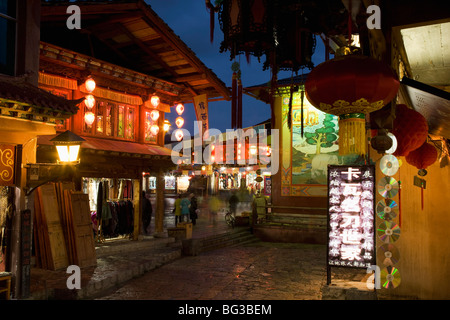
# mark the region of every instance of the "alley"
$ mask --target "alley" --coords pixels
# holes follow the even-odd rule
[[[321,287],[326,283],[325,252],[325,246],[315,245],[270,243],[258,242],[253,244],[237,247],[225,248],[201,254],[197,256],[184,257],[146,274],[130,281],[120,289],[105,296],[101,299],[125,300],[129,299],[138,300],[152,299],[163,300],[279,300],[321,300]]]

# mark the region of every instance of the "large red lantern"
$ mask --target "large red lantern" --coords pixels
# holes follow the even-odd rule
[[[414,166],[419,170],[424,169],[433,164],[437,159],[438,154],[436,148],[432,144],[425,142],[418,148],[408,153],[408,154],[405,158],[408,163]]]
[[[223,0],[219,13],[219,20],[221,28],[224,34],[224,39],[221,45],[221,52],[229,50],[232,59],[241,53],[251,54],[257,57],[261,56],[265,51],[273,46],[273,3],[269,0],[248,0],[244,1],[238,0]]]
[[[366,154],[366,138],[365,115],[380,109],[395,98],[399,88],[399,80],[389,65],[373,58],[357,54],[339,56],[322,63],[313,69],[306,79],[305,86],[307,98],[316,108],[327,113],[339,116],[339,154]]]
[[[395,118],[393,124],[393,128],[392,132],[397,139],[397,148],[393,155],[398,156],[407,156],[412,151],[420,147],[426,141],[428,134],[428,125],[426,119],[418,112],[409,108],[403,104],[398,104],[396,108]]]

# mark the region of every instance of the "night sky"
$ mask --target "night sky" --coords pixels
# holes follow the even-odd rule
[[[215,20],[214,43],[210,42],[210,33],[209,14],[206,8],[204,0],[145,0],[152,8],[187,45],[207,67],[211,69],[227,86],[231,87],[232,74],[230,56],[228,51],[220,53],[220,44],[223,39],[223,35],[216,12]],[[265,61],[265,56],[261,57],[259,63],[256,57],[251,56],[249,65],[245,56],[241,55],[240,57],[236,57],[236,61],[240,62],[242,85],[246,87],[262,84],[270,81],[271,75],[270,70],[264,71],[262,66]],[[248,127],[270,118],[270,106],[243,93],[243,128]],[[209,127],[218,129],[222,132],[231,127],[231,101],[209,102]],[[185,111],[183,115],[185,122],[184,128],[193,133],[194,121],[196,120],[193,103],[185,104]],[[316,49],[313,59],[315,65],[322,63],[324,56],[323,42],[318,38]],[[176,126],[173,121],[178,116],[174,110],[171,114],[166,114],[166,118],[172,123],[171,132]],[[292,74],[291,72],[280,72],[277,79],[290,78]],[[309,69],[304,69],[303,73],[308,73]]]

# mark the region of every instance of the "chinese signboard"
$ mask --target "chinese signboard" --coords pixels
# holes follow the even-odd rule
[[[206,139],[209,136],[202,136],[209,130],[208,109],[208,104],[207,95],[204,94],[200,95],[194,96],[194,103],[196,115],[199,127],[199,132],[200,136]]]
[[[375,179],[375,170],[373,166],[336,166],[330,165],[328,168],[328,255],[327,253],[328,266],[338,266],[360,268],[366,268],[376,264],[375,245],[375,217],[374,213]]]

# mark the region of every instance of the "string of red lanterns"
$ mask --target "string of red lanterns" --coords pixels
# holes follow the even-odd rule
[[[84,118],[86,125],[90,127],[94,122],[95,120],[95,115],[92,111],[93,107],[94,107],[96,102],[95,98],[91,93],[95,90],[96,86],[96,82],[90,76],[85,82],[85,87],[89,94],[85,97],[84,103],[88,111],[85,112]]]
[[[182,130],[181,129],[181,128],[184,124],[184,119],[180,116],[183,114],[184,110],[185,109],[183,104],[182,103],[178,103],[176,107],[176,111],[179,116],[179,117],[176,118],[175,123],[176,124],[178,128],[174,133],[177,140],[177,141],[181,141],[183,139],[184,135]]]

